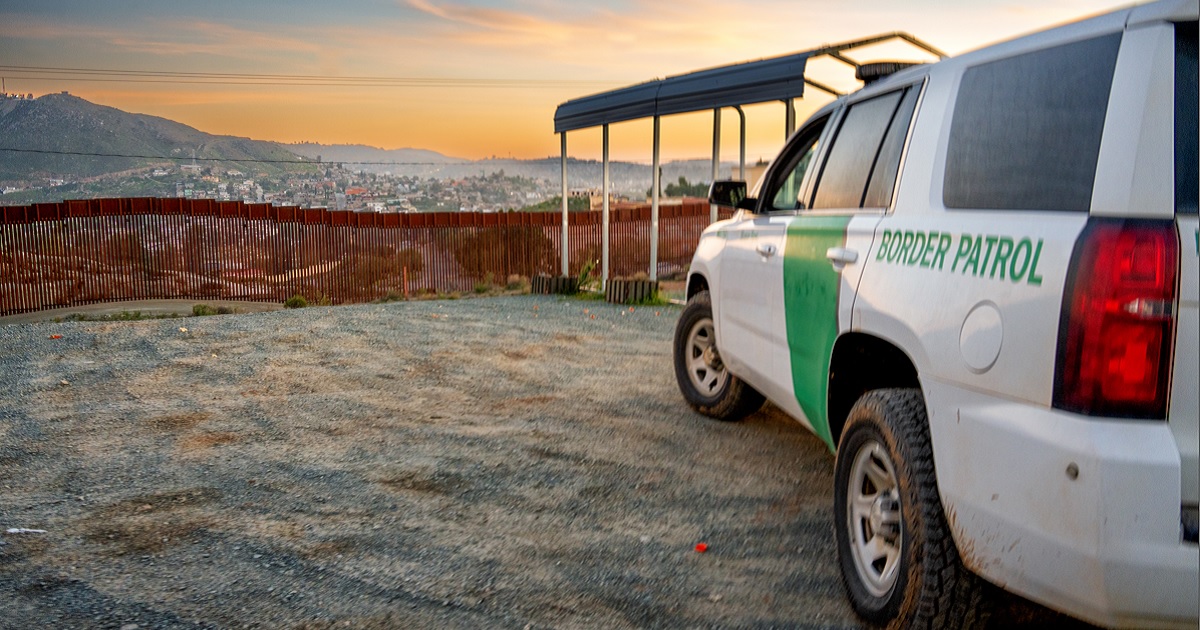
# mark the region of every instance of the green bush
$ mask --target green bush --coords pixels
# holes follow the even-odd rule
[[[670,300],[660,291],[656,291],[653,296],[647,297],[629,302],[629,304],[637,306],[665,306],[670,304]]]
[[[193,316],[205,316],[218,315],[233,314],[234,310],[228,307],[222,306],[215,308],[206,304],[197,304],[193,306],[192,313]]]
[[[308,302],[304,296],[300,294],[296,294],[284,301],[284,307],[289,309],[304,308],[308,306]]]
[[[602,290],[602,277],[592,275],[596,270],[599,261],[595,259],[587,259],[582,264],[579,272],[577,285],[580,292]]]
[[[492,288],[494,276],[493,276],[492,272],[488,272],[484,275],[484,279],[474,285],[474,292],[480,294],[488,292]]]
[[[530,281],[526,278],[518,274],[510,274],[507,279],[505,289],[509,291],[520,291],[527,292],[530,288]]]

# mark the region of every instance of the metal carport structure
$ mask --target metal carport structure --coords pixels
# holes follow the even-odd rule
[[[745,177],[746,118],[741,106],[781,100],[785,107],[785,137],[790,135],[796,125],[794,100],[803,97],[806,85],[838,97],[842,93],[804,76],[808,59],[828,57],[858,69],[861,63],[842,54],[852,49],[898,40],[940,58],[946,56],[941,51],[907,33],[894,32],[787,55],[734,64],[677,75],[567,101],[556,108],[554,132],[560,134],[562,181],[562,275],[569,275],[568,220],[567,132],[602,126],[602,279],[606,286],[609,279],[609,221],[610,217],[609,148],[609,124],[653,117],[653,140],[650,260],[649,277],[657,281],[660,180],[660,120],[661,116],[712,110],[714,115],[712,173],[713,180],[717,180],[720,160],[720,117],[722,108],[733,108],[740,117],[740,144],[739,175]],[[711,208],[711,220],[716,221],[717,208]]]

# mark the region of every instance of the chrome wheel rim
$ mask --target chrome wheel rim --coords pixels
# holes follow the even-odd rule
[[[847,525],[850,537],[850,546],[855,566],[865,588],[874,597],[884,597],[895,584],[898,577],[903,544],[901,532],[902,515],[895,469],[886,449],[877,441],[871,440],[864,444],[855,455],[850,473],[847,497]]]
[[[725,368],[716,347],[715,330],[711,317],[697,320],[688,333],[685,351],[686,368],[691,384],[700,395],[710,398],[715,397],[724,387],[729,378],[729,373]]]

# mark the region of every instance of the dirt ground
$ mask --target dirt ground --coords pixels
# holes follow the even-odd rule
[[[83,316],[94,320],[121,315],[123,313],[139,313],[147,318],[159,316],[190,316],[196,304],[205,304],[215,309],[223,307],[239,314],[269,312],[283,309],[283,304],[275,303],[235,301],[231,300],[140,300],[134,301],[111,302],[44,310],[5,316],[0,316],[0,326],[16,324],[63,321],[73,316]]]
[[[40,323],[0,326],[0,591],[0,628],[379,627],[611,628],[616,627],[858,627],[839,585],[829,519],[832,458],[822,444],[772,407],[740,424],[722,424],[693,415],[677,392],[670,361],[670,338],[679,307],[625,308],[594,302],[529,296],[355,306],[157,321]],[[1,533],[13,527],[46,533]]]
[[[720,423],[694,415],[677,392],[669,350],[679,306],[628,308],[552,296],[522,296],[316,308],[171,320],[0,324],[0,628],[343,628],[445,627],[534,628],[859,628],[840,585],[830,520],[832,455],[816,438],[771,406],[741,423]]]

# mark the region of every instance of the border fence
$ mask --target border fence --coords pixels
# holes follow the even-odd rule
[[[212,299],[281,302],[298,293],[311,302],[346,303],[375,301],[389,296],[470,291],[481,283],[503,284],[511,276],[557,275],[561,271],[562,217],[560,213],[367,213],[177,198],[87,199],[0,209],[0,315],[103,302],[154,299]],[[665,278],[685,271],[711,212],[706,200],[686,199],[680,204],[660,207],[658,275]],[[610,270],[613,278],[649,272],[650,210],[648,203],[613,208],[610,218]],[[576,212],[568,215],[569,264],[572,275],[601,256],[602,228],[600,212]]]

